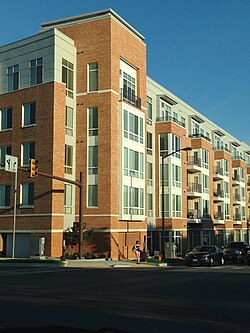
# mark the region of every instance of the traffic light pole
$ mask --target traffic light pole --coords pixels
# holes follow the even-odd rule
[[[84,173],[80,172],[80,181],[76,181],[57,176],[41,172],[37,170],[37,175],[38,175],[49,178],[58,180],[59,181],[65,182],[78,186],[79,190],[79,243],[78,254],[79,258],[83,258],[83,174]],[[19,167],[17,169],[25,172],[29,172],[29,170],[25,168]]]

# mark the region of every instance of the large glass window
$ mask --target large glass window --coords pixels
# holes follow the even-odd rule
[[[123,73],[123,95],[124,99],[130,101],[134,104],[135,102],[135,78],[128,74],[124,72]]]
[[[90,92],[94,91],[98,91],[98,63],[88,64],[88,80],[89,78],[88,87],[88,91]]]
[[[24,206],[33,206],[34,204],[34,183],[22,183],[21,188],[21,205]]]
[[[89,108],[89,136],[97,136],[98,134],[98,108],[94,107],[96,108]]]
[[[28,103],[23,105],[23,120],[22,118],[23,126],[25,126],[34,125],[36,122],[36,103]]]
[[[10,206],[10,185],[2,185],[1,183],[0,188],[0,208],[5,208]]]
[[[35,143],[33,142],[22,143],[22,166],[28,166],[30,163],[30,159],[34,159],[35,157]]]
[[[65,173],[70,174],[72,174],[73,168],[73,146],[69,145],[65,145]]]
[[[149,193],[147,195],[147,203],[148,213],[148,217],[152,217],[153,215],[153,194]]]
[[[172,185],[179,188],[181,187],[181,170],[180,166],[174,165],[173,163],[172,168]]]
[[[64,213],[67,214],[72,214],[72,202],[73,196],[72,185],[68,184],[64,184]]]
[[[0,164],[5,164],[3,163],[5,163],[5,158],[6,154],[9,155],[11,155],[11,150],[12,152],[11,146],[3,146],[1,147],[0,148]],[[2,166],[0,165],[0,169],[3,168],[4,170],[4,166],[2,165]]]
[[[98,146],[89,146],[88,167],[88,173],[91,174],[98,174]]]
[[[7,130],[12,128],[12,108],[5,108],[1,110],[0,111],[0,130]]]
[[[137,142],[143,143],[144,129],[144,123],[143,118],[137,116],[132,113],[127,112],[129,111],[124,110],[123,113],[123,119],[124,125],[123,123],[124,131],[124,137]],[[140,137],[140,141],[139,139]]]
[[[172,134],[172,151],[177,151],[181,149],[181,141],[180,137],[176,136],[177,135]],[[181,153],[179,152],[178,152],[173,155],[177,158],[180,158],[181,157]]]
[[[73,136],[73,108],[72,108],[68,106],[66,106],[66,114],[65,121],[66,135]]]
[[[160,152],[166,154],[168,154],[168,134],[161,134],[160,137]]]
[[[31,86],[42,83],[43,81],[43,58],[41,57],[30,61],[30,86]]]
[[[148,132],[147,133],[147,154],[152,155],[152,133]]]
[[[147,97],[146,104],[146,110],[147,118],[152,121],[152,97],[151,99],[148,95]]]
[[[64,59],[62,59],[62,82],[66,84],[66,94],[71,98],[73,98],[73,76],[74,65],[70,62]]]
[[[207,150],[203,149],[202,150],[202,167],[203,167],[207,169],[209,168],[209,152]]]
[[[88,185],[88,207],[97,207],[98,205],[98,185]]]
[[[173,217],[181,217],[181,196],[179,195],[172,194],[172,211]]]
[[[153,167],[152,163],[148,162],[147,163],[147,181],[148,185],[152,186],[153,182]]]
[[[19,88],[19,65],[15,65],[13,66],[9,66],[7,70],[8,92],[16,90],[20,89]]]
[[[169,194],[164,193],[164,217],[170,217],[170,201]],[[162,195],[161,193],[160,201],[161,217],[162,215]]]

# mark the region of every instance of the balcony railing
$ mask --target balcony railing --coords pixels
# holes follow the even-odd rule
[[[217,220],[224,220],[224,214],[221,212],[216,212],[214,215],[214,219]]]
[[[223,168],[216,166],[214,168],[214,174],[219,175],[223,175]]]
[[[233,216],[233,220],[236,221],[241,221],[241,214],[236,214]]]
[[[236,202],[241,201],[240,194],[235,194],[233,197],[234,202]]]
[[[187,219],[200,219],[202,218],[201,213],[201,212],[202,211],[198,210],[192,209],[194,210],[189,210],[187,214]]]
[[[224,197],[224,191],[220,189],[216,189],[214,192],[214,196],[217,197],[225,198]]]
[[[180,121],[176,118],[168,115],[163,116],[165,117],[156,117],[156,122],[173,122],[185,128],[186,126],[184,122]]]
[[[201,167],[201,159],[197,157],[193,156],[189,156],[187,160],[187,165],[195,165]]]
[[[225,151],[230,152],[230,149],[226,147],[222,146],[217,147],[219,146],[213,146],[213,150],[216,151]]]
[[[134,95],[134,93],[130,91],[123,89],[121,89],[120,94],[120,99],[129,103],[141,109],[141,98],[138,97]]]
[[[187,191],[190,192],[195,192],[202,193],[202,187],[200,183],[188,183]]]
[[[201,138],[205,139],[210,142],[211,142],[211,139],[203,134],[201,133],[195,133],[187,135],[190,137],[188,138]]]

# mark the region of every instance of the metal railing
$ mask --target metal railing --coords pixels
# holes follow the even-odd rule
[[[138,97],[134,95],[134,93],[129,91],[122,88],[120,91],[120,99],[129,103],[141,109],[141,98]]]

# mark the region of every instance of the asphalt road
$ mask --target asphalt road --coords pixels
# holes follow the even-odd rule
[[[16,269],[0,268],[0,327],[42,327],[53,325],[97,330],[109,327],[126,332],[161,333],[191,333],[200,332],[241,333],[250,332],[250,267],[241,265],[208,267],[196,267],[190,268],[182,267],[139,269],[120,268],[100,269],[65,268],[59,267],[20,268]]]

